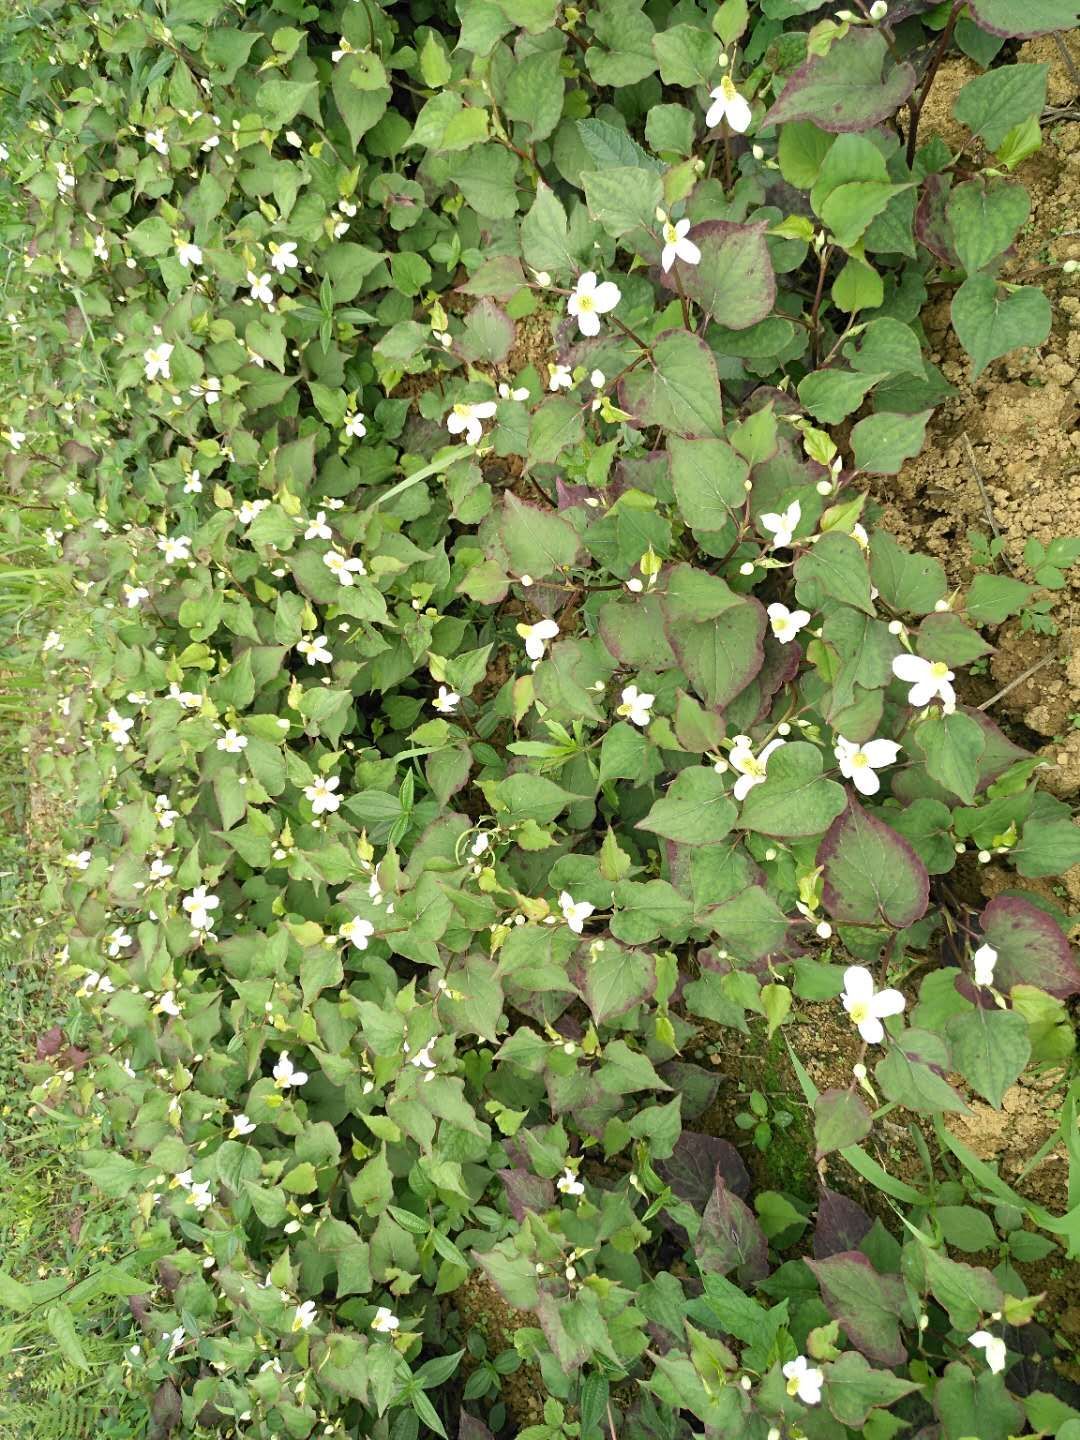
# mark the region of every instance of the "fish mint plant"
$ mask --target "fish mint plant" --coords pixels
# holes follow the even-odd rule
[[[874,5],[829,15],[813,0],[635,0],[227,5],[181,0],[157,10],[58,1],[17,25],[5,71],[29,109],[6,167],[26,206],[17,321],[34,338],[19,394],[6,397],[6,477],[52,510],[55,559],[77,597],[47,658],[57,697],[45,772],[67,795],[60,863],[43,894],[87,1067],[38,1063],[36,1102],[77,1125],[82,1171],[128,1211],[133,1253],[152,1257],[153,1282],[136,1281],[123,1381],[163,1434],[273,1436],[804,1437],[1066,1433],[1080,1412],[1031,1380],[1038,1308],[1012,1260],[1080,1257],[1073,1005],[1080,986],[1066,915],[1040,886],[1080,859],[1068,807],[1038,786],[1039,763],[975,705],[966,672],[1038,590],[1011,576],[979,575],[964,593],[882,527],[865,479],[898,474],[951,386],[927,354],[918,317],[932,286],[945,288],[972,373],[1049,333],[1050,303],[1008,268],[1031,203],[1017,171],[1038,146],[1048,66],[1017,61],[1002,43],[1074,24],[1069,0]],[[783,1045],[812,1147],[813,1192],[751,1182],[709,1062],[754,1043]],[[974,1153],[949,1122],[1035,1074],[1056,1084],[1070,1180],[1059,1206],[1037,1202]],[[954,100],[960,145],[926,131],[925,106],[944,54],[956,44],[978,70]],[[804,1054],[805,1015],[828,1016],[849,1042],[841,1074],[820,1089]],[[992,858],[1016,878],[983,899],[978,868]],[[511,1409],[510,1375],[532,1375],[534,1403]],[[17,1338],[23,1294],[0,1289]]]

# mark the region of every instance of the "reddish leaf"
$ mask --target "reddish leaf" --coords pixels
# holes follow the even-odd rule
[[[871,1359],[889,1366],[901,1365],[908,1357],[900,1334],[899,1319],[906,1310],[904,1286],[896,1276],[877,1274],[866,1256],[856,1251],[848,1251],[820,1260],[805,1260],[821,1285],[822,1298],[830,1313],[844,1329],[854,1346]]]
[[[739,1154],[728,1141],[706,1134],[683,1130],[670,1158],[657,1164],[658,1172],[678,1197],[700,1212],[704,1211],[715,1188],[717,1175],[722,1176],[728,1188],[740,1198],[749,1194],[750,1182],[748,1172]]]
[[[766,1239],[755,1217],[742,1200],[728,1189],[722,1174],[718,1168],[713,1192],[706,1206],[695,1244],[695,1254],[703,1272],[724,1275],[734,1270],[739,1283],[744,1285],[764,1279],[768,1272]]]
[[[856,1250],[871,1229],[873,1223],[862,1207],[848,1197],[824,1187],[820,1195],[813,1245],[815,1259],[822,1260],[839,1254]]]
[[[883,80],[882,71],[888,55],[885,38],[875,30],[855,29],[833,43],[826,55],[815,55],[792,73],[779,97],[763,119],[763,128],[793,120],[808,120],[829,133],[864,131],[890,117],[911,94],[917,81],[914,69],[906,62],[892,68]]]
[[[765,238],[766,224],[744,225],[722,220],[709,220],[693,228],[689,236],[702,252],[700,262],[692,267],[682,266],[677,276],[685,294],[697,303],[719,324],[731,330],[743,330],[759,322],[771,312],[776,294],[776,279]],[[669,291],[677,291],[677,278],[674,270],[660,275],[661,284]]]
[[[870,1112],[861,1097],[852,1091],[830,1088],[819,1095],[815,1105],[815,1136],[817,1158],[857,1143],[869,1133],[872,1127]]]
[[[526,1210],[541,1212],[550,1208],[554,1202],[554,1189],[551,1182],[524,1169],[513,1169],[507,1168],[495,1172],[503,1184],[504,1192],[510,1212],[519,1223],[523,1223]]]
[[[1006,992],[1014,985],[1025,984],[1036,986],[1052,996],[1063,999],[1080,992],[1080,972],[1067,939],[1053,919],[1037,906],[1021,898],[1001,896],[990,902],[982,913],[982,929],[986,942],[996,950],[995,987]]]
[[[831,825],[818,848],[817,861],[824,866],[823,901],[830,914],[840,922],[870,925],[885,923],[899,930],[914,924],[926,911],[929,895],[929,873],[908,841],[849,797],[848,807]]]

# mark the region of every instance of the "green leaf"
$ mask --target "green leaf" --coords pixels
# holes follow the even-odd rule
[[[968,591],[964,607],[965,614],[976,624],[999,624],[1020,610],[1033,592],[1032,587],[1010,576],[1002,575],[979,574],[975,576]]]
[[[776,279],[766,239],[767,227],[765,223],[745,225],[723,220],[708,220],[692,228],[690,236],[701,252],[700,262],[693,266],[681,266],[677,277],[674,270],[661,274],[661,284],[672,292],[680,283],[684,293],[701,307],[718,324],[735,331],[744,331],[771,314],[776,295]]]
[[[909,842],[851,798],[847,809],[832,823],[817,852],[817,863],[824,866],[823,903],[837,922],[870,925],[887,924],[897,929],[907,929],[925,914],[929,896],[928,873]]]
[[[933,411],[928,410],[916,415],[881,413],[869,416],[858,422],[852,431],[851,440],[856,467],[866,473],[890,475],[899,473],[905,461],[920,452],[924,443],[926,427]]]
[[[926,370],[923,354],[918,338],[909,326],[891,317],[883,317],[869,322],[857,340],[848,342],[843,348],[843,353],[855,371],[868,374],[911,374],[924,379]]]
[[[689,89],[699,85],[714,83],[721,47],[719,39],[710,31],[695,25],[679,24],[653,35],[651,43],[659,65],[661,79],[664,83]]]
[[[590,119],[577,122],[577,129],[586,150],[597,169],[625,166],[636,166],[661,174],[665,168],[662,163],[645,151],[625,130],[605,121]]]
[[[57,1343],[61,1354],[71,1365],[80,1370],[89,1370],[91,1366],[76,1329],[72,1313],[68,1306],[60,1302],[56,1302],[48,1307],[45,1314],[46,1327]]]
[[[886,604],[898,612],[920,615],[934,612],[936,605],[946,594],[947,582],[943,566],[937,559],[923,554],[914,555],[904,549],[887,531],[878,529],[870,541],[870,571],[872,581]]]
[[[819,370],[806,375],[798,385],[799,399],[810,414],[825,424],[838,424],[860,406],[868,390],[885,376],[885,372],[859,374],[851,371]]]
[[[519,161],[513,152],[493,141],[473,147],[454,160],[449,169],[449,177],[462,191],[468,204],[484,219],[508,219],[516,214],[518,206],[516,183]]]
[[[595,1023],[601,1024],[624,1014],[649,998],[655,989],[656,969],[653,959],[643,951],[627,950],[607,938],[601,947],[581,961],[582,978],[578,985]]]
[[[0,1269],[0,1305],[19,1313],[29,1308],[33,1303],[33,1293],[27,1286],[13,1277],[6,1271]]]
[[[717,439],[683,439],[673,436],[668,443],[672,481],[683,518],[697,532],[721,531],[731,520],[733,511],[745,505],[749,466],[725,441]]]
[[[760,671],[763,660],[762,640],[767,621],[764,610],[756,601],[735,595],[722,579],[681,564],[668,572],[666,592],[661,597],[662,618],[674,653],[696,692],[708,705],[721,707],[730,703]]]
[[[946,1028],[955,1066],[977,1093],[999,1110],[1005,1092],[1019,1077],[1032,1053],[1026,1020],[1015,1011],[978,1008],[951,1018]]]
[[[553,462],[565,451],[580,442],[584,431],[584,423],[581,405],[568,397],[556,395],[544,400],[530,418],[528,452],[530,464],[544,464]]]
[[[917,1383],[896,1376],[888,1371],[873,1369],[858,1351],[847,1351],[824,1367],[824,1398],[835,1419],[852,1430],[861,1430],[873,1409],[887,1406],[921,1388]]]
[[[973,804],[980,774],[979,766],[986,746],[986,737],[978,723],[966,714],[959,711],[950,714],[933,712],[914,726],[910,733],[912,741],[921,753],[928,775],[969,805]]]
[[[488,298],[483,298],[465,317],[463,333],[459,341],[461,352],[465,359],[472,362],[501,363],[506,360],[514,343],[515,333],[514,323],[505,311]]]
[[[875,1076],[886,1097],[919,1113],[966,1112],[967,1108],[960,1096],[942,1076],[949,1067],[948,1048],[939,1034],[910,1027],[900,1033],[876,1068]]]
[[[534,270],[553,272],[557,275],[564,274],[574,267],[575,257],[569,246],[567,220],[562,204],[551,188],[541,181],[538,185],[534,203],[521,223],[521,242],[524,259]]]
[[[793,741],[774,751],[768,759],[766,779],[752,788],[743,802],[738,823],[742,828],[781,838],[798,838],[823,834],[847,803],[843,786],[822,777],[823,763],[822,753],[818,747],[805,742]]]
[[[966,1362],[956,1361],[948,1364],[935,1385],[933,1400],[934,1409],[941,1423],[943,1440],[1003,1440],[1020,1433],[1024,1422],[1022,1407],[1005,1389],[1004,1376],[984,1369],[976,1375]]]
[[[977,76],[964,85],[953,104],[953,116],[971,131],[974,136],[983,140],[989,150],[995,150],[1001,143],[1008,131],[1031,116],[1039,116],[1045,106],[1049,66],[1045,64],[1012,63]],[[1016,29],[1010,27],[1010,34],[1017,34]]]
[[[801,190],[809,190],[817,179],[823,162],[830,148],[835,142],[835,137],[826,133],[810,122],[802,121],[792,121],[782,126],[778,145],[777,156],[783,178],[790,184]]]
[[[729,797],[723,778],[711,768],[692,766],[681,771],[664,796],[655,802],[647,815],[638,823],[636,828],[654,832],[679,843],[690,845],[718,844],[729,833],[737,812],[736,806]]]
[[[650,171],[635,167],[617,167],[600,171],[583,171],[581,177],[590,213],[598,220],[607,234],[618,238],[635,229],[654,229],[656,224],[655,213],[662,200],[662,188],[659,176]]]
[[[951,318],[958,337],[972,360],[972,379],[977,378],[991,361],[1018,347],[1041,345],[1049,335],[1052,317],[1049,302],[1042,290],[1034,287],[1011,288],[1000,285],[988,275],[972,275],[956,291],[951,304]]]
[[[872,1129],[872,1117],[863,1099],[852,1091],[832,1088],[822,1092],[814,1103],[814,1129],[817,1159],[857,1143],[866,1137]]]
[[[817,542],[796,561],[794,571],[797,599],[811,610],[821,609],[824,597],[829,596],[872,617],[876,613],[870,597],[870,578],[865,552],[853,537],[836,530],[822,534]]]
[[[528,55],[513,66],[507,78],[504,108],[509,118],[527,125],[533,142],[546,139],[554,132],[562,115],[565,95],[565,85],[560,66],[561,57],[558,51],[548,50]]]
[[[256,105],[266,125],[276,131],[287,124],[317,96],[318,82],[314,80],[306,81],[291,81],[276,76],[264,81],[259,87],[256,98]]]
[[[620,407],[630,413],[640,427],[659,426],[679,436],[723,436],[723,402],[713,354],[703,340],[681,329],[665,331],[656,341],[650,363],[625,376],[620,385]]]
[[[945,205],[955,251],[968,275],[979,271],[1007,249],[1030,215],[1030,197],[1023,186],[998,177],[981,176],[952,187]]]
[[[886,41],[876,29],[853,28],[843,38],[834,40],[826,55],[814,55],[790,75],[779,97],[764,117],[763,128],[789,121],[811,121],[822,130],[833,133],[868,130],[894,113],[913,91],[917,75],[906,61],[882,73],[889,56]]]

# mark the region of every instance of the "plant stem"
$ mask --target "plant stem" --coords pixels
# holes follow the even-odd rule
[[[913,164],[916,152],[920,116],[939,67],[951,40],[960,10],[960,0],[954,0],[952,11],[932,54],[922,83],[919,87],[917,94],[908,101],[910,120],[906,156],[909,167]]]

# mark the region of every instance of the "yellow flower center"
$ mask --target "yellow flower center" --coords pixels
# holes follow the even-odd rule
[[[849,762],[852,768],[866,768],[869,763],[866,754],[860,750],[854,753],[850,758]]]
[[[725,75],[721,81],[721,87],[724,98],[728,102],[737,97],[737,91],[735,86],[729,75]]]
[[[854,1024],[859,1025],[870,1017],[870,1006],[868,1001],[857,1001],[850,1007],[849,1014],[851,1019]]]
[[[453,408],[455,414],[463,418],[469,418],[471,413],[471,406],[456,402]]]
[[[931,673],[935,679],[943,679],[948,673],[948,666],[943,662],[934,662],[931,667]]]
[[[786,1389],[788,1395],[792,1397],[796,1396],[798,1392],[799,1382],[798,1378],[792,1378],[787,1381]]]
[[[679,238],[676,226],[669,222],[664,227],[664,238],[667,244],[676,244]]]
[[[594,303],[594,299],[591,293],[578,293],[578,306],[580,312],[590,312],[595,308]]]

